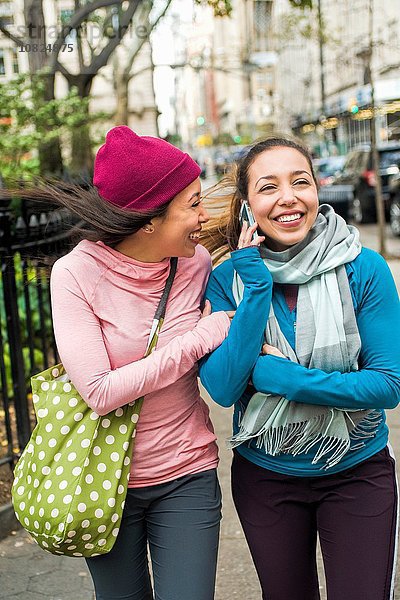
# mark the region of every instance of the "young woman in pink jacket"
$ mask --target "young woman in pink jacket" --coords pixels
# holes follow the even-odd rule
[[[200,167],[186,154],[163,140],[138,136],[126,126],[111,129],[96,157],[93,189],[75,194],[58,193],[58,201],[79,215],[88,224],[87,235],[71,252],[56,262],[51,275],[52,308],[57,345],[61,360],[80,394],[97,414],[103,415],[144,395],[144,401],[138,424],[128,491],[121,528],[114,547],[109,554],[86,559],[95,585],[97,600],[150,600],[212,600],[214,592],[221,498],[216,469],[218,462],[216,439],[207,408],[199,393],[197,361],[220,345],[228,333],[230,320],[225,312],[212,313],[209,304],[201,311],[202,300],[211,267],[210,255],[198,244],[201,228],[209,219],[200,197]],[[144,358],[152,320],[169,274],[171,257],[178,257],[177,269],[156,351]],[[150,552],[153,580],[151,585],[147,555],[147,545]]]

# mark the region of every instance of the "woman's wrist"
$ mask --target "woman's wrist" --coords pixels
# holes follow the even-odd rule
[[[231,252],[231,258],[234,269],[238,273],[244,284],[253,284],[258,286],[265,284],[272,285],[272,277],[260,254],[258,247],[248,247]]]

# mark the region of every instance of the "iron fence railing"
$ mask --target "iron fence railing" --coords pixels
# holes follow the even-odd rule
[[[53,261],[67,252],[71,246],[71,232],[76,221],[66,209],[50,206],[27,200],[20,202],[17,209],[6,200],[0,202],[0,256],[1,266],[0,289],[0,381],[1,385],[0,408],[0,428],[1,440],[0,466],[8,463],[11,468],[29,439],[34,422],[30,399],[30,377],[58,360],[52,325],[50,302],[49,269]]]

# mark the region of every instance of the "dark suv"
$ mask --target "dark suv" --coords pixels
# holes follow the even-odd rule
[[[395,236],[400,236],[400,172],[394,175],[390,182],[390,192],[391,196],[390,211],[389,220],[390,218],[390,225],[392,232]]]
[[[350,206],[350,213],[356,223],[370,223],[376,221],[375,193],[376,180],[375,173],[372,167],[372,157],[370,147],[366,145],[353,149],[347,156],[346,161],[340,174],[337,176],[331,189],[337,186],[352,186],[353,190],[353,195],[352,206]],[[380,172],[382,183],[382,190],[385,207],[386,216],[388,217],[391,197],[389,189],[389,182],[391,178],[399,172],[400,160],[400,142],[388,143],[378,147],[380,163]]]

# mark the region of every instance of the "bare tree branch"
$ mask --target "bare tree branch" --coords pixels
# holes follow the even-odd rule
[[[13,41],[16,45],[20,47],[24,46],[27,42],[27,41],[12,34],[7,28],[6,24],[5,24],[3,19],[0,16],[0,31],[8,38]]]
[[[73,17],[68,25],[70,27],[70,31],[74,29],[80,25],[88,14],[100,8],[106,7],[115,4],[119,5],[122,4],[123,0],[98,0],[87,4],[74,14]],[[11,33],[4,22],[3,18],[0,17],[0,31],[17,45],[21,47],[28,43],[29,39],[20,38]],[[67,35],[61,37],[60,35],[58,41],[61,45]]]
[[[130,54],[128,55],[128,59],[125,67],[123,72],[123,76],[128,81],[134,76],[130,72],[133,62],[143,46],[147,38],[142,38],[136,48],[132,50]],[[173,0],[167,0],[165,7],[155,20],[151,25],[151,30],[155,30],[154,29],[165,15],[172,1]]]
[[[79,66],[79,70],[82,71],[84,67],[83,51],[82,46],[81,40],[79,35],[78,34],[76,38],[78,54]],[[75,8],[75,14],[80,8],[80,0],[74,0]]]
[[[57,60],[57,71],[61,73],[67,80],[70,75],[71,75],[67,69],[60,63]],[[53,74],[54,76],[54,73]]]
[[[101,67],[107,64],[108,59],[112,53],[119,44],[126,33],[129,25],[137,8],[142,0],[130,0],[130,6],[123,14],[120,24],[120,30],[121,34],[120,37],[116,36],[109,42],[99,55],[97,55],[90,65],[86,68],[86,72],[97,73]]]
[[[94,0],[96,1],[86,3],[80,10],[73,14],[70,20],[62,29],[54,45],[61,48],[66,38],[72,30],[79,28],[79,27],[89,14],[100,8],[104,8],[108,6],[117,5],[122,5],[123,0],[115,1],[117,0]],[[57,69],[56,63],[57,63],[59,53],[55,52],[52,56],[50,63],[50,71],[54,73]],[[136,3],[138,0],[128,0],[129,4]]]
[[[54,45],[61,48],[65,39],[73,29],[76,29],[85,19],[90,13],[100,8],[104,8],[108,6],[117,5],[121,5],[123,0],[97,0],[87,4],[75,13],[68,24],[62,28],[57,40]],[[16,36],[8,30],[7,26],[2,18],[0,16],[0,30],[4,35],[15,43],[19,47],[23,47],[30,42],[29,38],[23,38]],[[58,71],[64,75],[67,79],[71,75],[67,69],[59,62],[58,57],[59,52],[54,52],[51,56],[50,64],[49,65],[50,73],[53,74]],[[137,0],[132,3],[134,4],[138,4]],[[131,5],[133,0],[128,0]],[[135,6],[136,11],[137,6]]]

